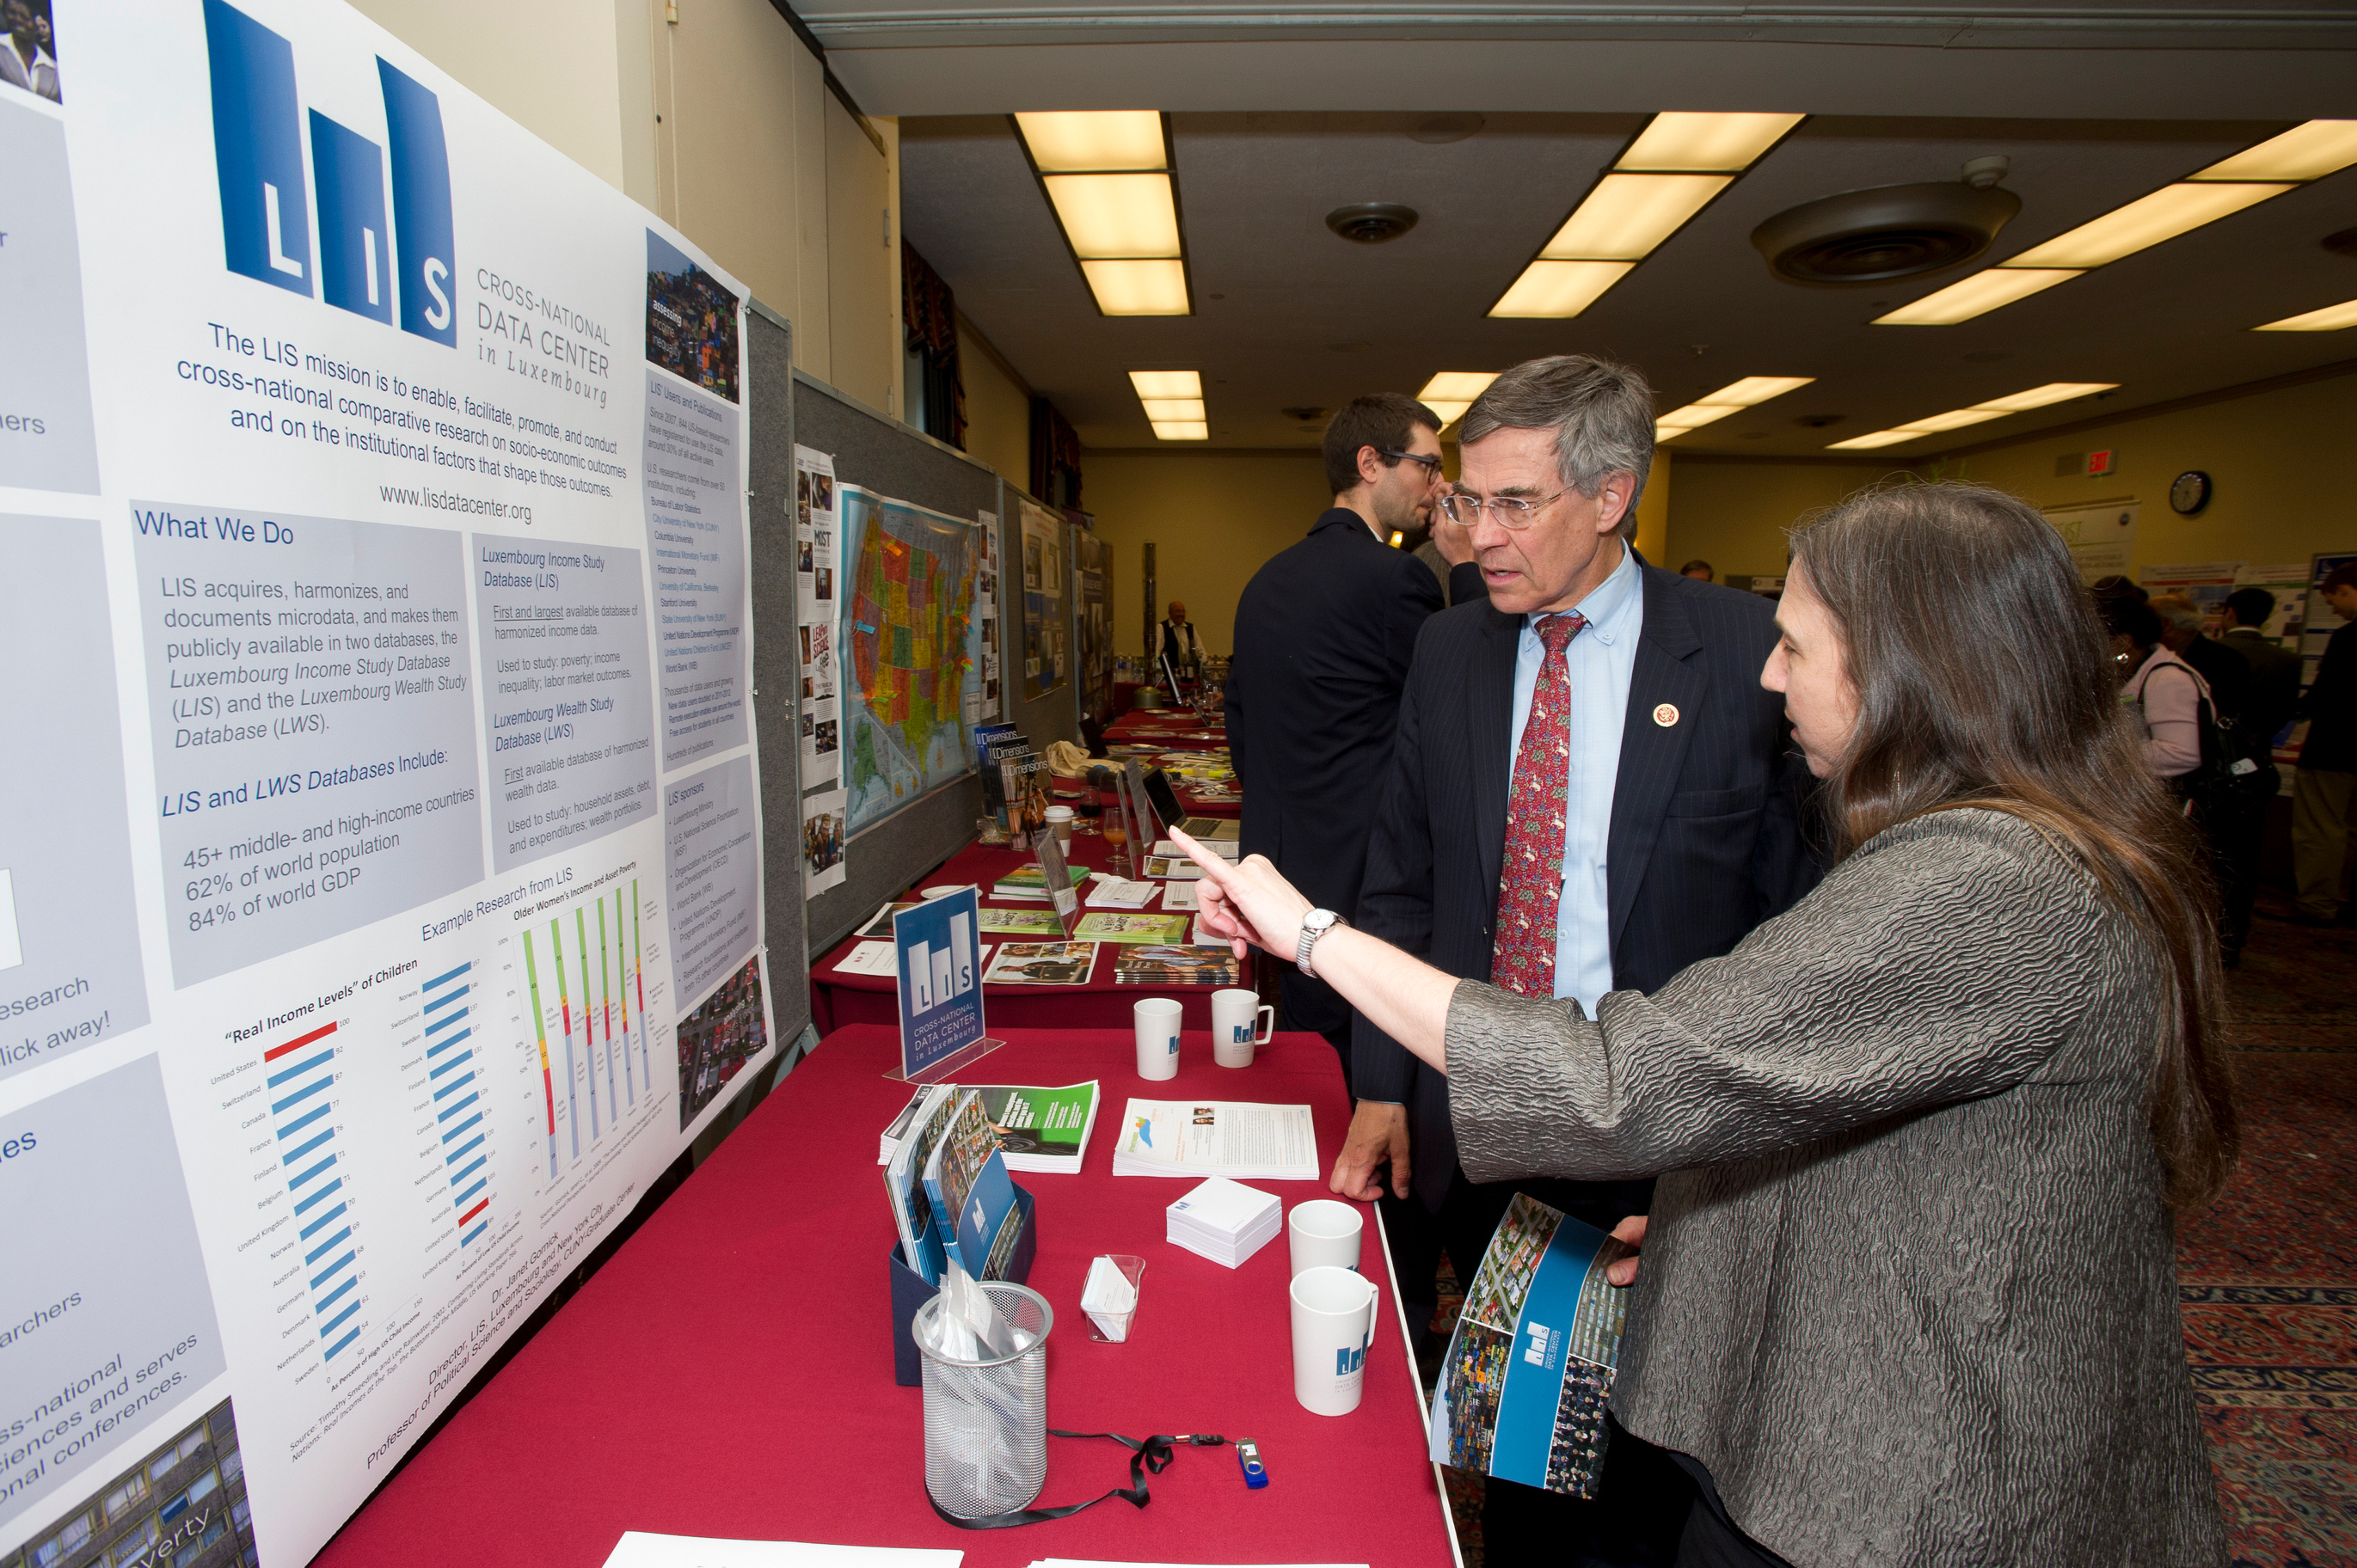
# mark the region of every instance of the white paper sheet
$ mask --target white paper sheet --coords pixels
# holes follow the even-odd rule
[[[885,1548],[706,1538],[628,1531],[604,1563],[606,1568],[961,1568],[963,1552],[957,1550]]]

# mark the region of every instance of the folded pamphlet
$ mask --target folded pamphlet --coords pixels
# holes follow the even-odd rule
[[[1030,900],[1048,903],[1046,875],[1038,864],[1031,864],[1016,868],[993,885],[992,895],[1000,898]],[[1087,874],[1079,868],[1067,866],[1067,873],[1071,885],[1077,886]]]
[[[1117,947],[1114,979],[1117,984],[1163,987],[1184,986],[1235,986],[1242,983],[1242,964],[1228,945],[1157,944]]]
[[[1606,1447],[1605,1406],[1614,1382],[1629,1293],[1606,1282],[1606,1267],[1632,1250],[1596,1229],[1517,1193],[1494,1234],[1464,1299],[1430,1408],[1430,1456],[1437,1464],[1577,1497],[1594,1497]]]
[[[932,1085],[920,1091],[903,1114],[908,1118],[896,1133],[898,1144],[884,1175],[904,1262],[929,1283],[939,1284],[946,1253],[922,1176],[931,1154],[948,1123],[955,1095],[954,1086]]]
[[[1202,875],[1201,868],[1191,860],[1184,857],[1157,855],[1146,858],[1145,865],[1146,875],[1155,878],[1179,879],[1199,879]]]
[[[857,974],[891,978],[897,975],[897,951],[894,942],[887,940],[862,940],[837,961],[834,967],[838,973]]]
[[[1185,915],[1092,912],[1082,915],[1072,934],[1073,940],[1143,945],[1184,943],[1190,923]]]
[[[1166,1212],[1168,1241],[1233,1269],[1277,1236],[1282,1227],[1281,1200],[1275,1196],[1223,1177],[1211,1177],[1202,1182],[1169,1206]]]
[[[995,1128],[1001,1154],[1009,1171],[1076,1175],[1081,1169],[1101,1098],[1097,1080],[1057,1088],[1017,1086],[968,1086],[979,1098],[984,1117]],[[930,1090],[920,1090],[879,1137],[879,1164],[889,1164]]]
[[[1063,935],[1063,925],[1053,909],[1040,908],[1012,909],[983,908],[977,910],[977,929],[982,932],[1028,935],[1060,940]]]
[[[1089,982],[1096,953],[1094,942],[1031,942],[1009,941],[1003,943],[984,975],[985,984],[1083,984]]]
[[[1024,1224],[994,1128],[984,1114],[979,1096],[971,1090],[951,1090],[954,1098],[947,1124],[927,1156],[923,1186],[944,1244],[968,1273],[981,1280],[1004,1280]]]
[[[1200,1103],[1129,1099],[1113,1158],[1114,1176],[1225,1176],[1232,1179],[1315,1180],[1320,1176],[1310,1106],[1231,1102]]]
[[[1237,860],[1240,854],[1240,843],[1232,839],[1218,840],[1204,838],[1196,841],[1200,846],[1231,862]],[[1168,839],[1157,841],[1151,853],[1154,857],[1183,858],[1184,854],[1174,842]]]
[[[1085,901],[1090,908],[1142,909],[1154,898],[1158,885],[1151,881],[1129,881],[1105,875],[1096,880]]]

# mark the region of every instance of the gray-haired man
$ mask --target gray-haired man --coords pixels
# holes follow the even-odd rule
[[[1796,805],[1806,769],[1788,752],[1781,701],[1759,676],[1777,637],[1767,600],[1680,575],[1643,564],[1628,542],[1652,454],[1653,397],[1630,368],[1573,355],[1517,365],[1499,377],[1463,416],[1459,480],[1441,502],[1445,525],[1465,530],[1488,594],[1426,622],[1402,699],[1393,767],[1365,863],[1359,923],[1451,973],[1532,994],[1574,997],[1593,1015],[1605,993],[1653,989],[1690,963],[1726,952],[1760,922],[1789,907],[1815,881]],[[1471,1184],[1458,1166],[1445,1081],[1361,1017],[1355,1026],[1353,1089],[1360,1104],[1330,1185],[1356,1198],[1381,1187],[1378,1165],[1437,1215],[1442,1242],[1467,1282],[1517,1188],[1606,1230],[1644,1213],[1651,1182]],[[1492,1560],[1652,1561],[1625,1532],[1670,1529],[1691,1498],[1658,1450],[1623,1444],[1624,1460],[1652,1454],[1651,1482],[1577,1507],[1492,1479],[1484,1522]]]

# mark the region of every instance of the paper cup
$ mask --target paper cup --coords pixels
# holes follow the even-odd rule
[[[1312,1413],[1332,1416],[1345,1415],[1359,1407],[1363,1392],[1365,1359],[1372,1347],[1378,1295],[1375,1285],[1350,1270],[1328,1266],[1307,1269],[1293,1279],[1289,1287],[1295,1391],[1297,1402]]]
[[[1297,1277],[1312,1268],[1329,1267],[1356,1271],[1360,1262],[1364,1219],[1358,1206],[1327,1198],[1297,1202],[1290,1213],[1287,1224],[1292,1274]]]
[[[1178,1001],[1150,997],[1137,1002],[1134,1007],[1138,1076],[1156,1081],[1173,1079],[1178,1070],[1182,1008]]]
[[[1256,993],[1248,989],[1232,988],[1215,991],[1211,1001],[1214,1062],[1221,1067],[1243,1068],[1253,1065],[1256,1045],[1266,1043],[1273,1034],[1275,1007],[1262,1004]]]
[[[1074,811],[1070,806],[1053,805],[1046,809],[1045,819],[1048,826],[1053,832],[1060,845],[1069,848],[1074,833]]]

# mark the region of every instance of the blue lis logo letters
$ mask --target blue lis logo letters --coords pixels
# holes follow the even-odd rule
[[[1179,1038],[1178,1035],[1174,1034],[1169,1036],[1168,1046],[1168,1053],[1174,1056],[1178,1054],[1179,1049]]]
[[[306,180],[302,143],[305,115],[297,96],[291,44],[222,0],[204,0],[225,257],[228,270],[390,325],[395,321],[407,332],[455,348],[453,216],[447,145],[436,95],[382,59],[377,60],[390,146],[391,223],[387,223],[387,158],[378,145],[317,111],[310,111],[311,172]],[[314,265],[309,197],[317,193],[319,253]]]
[[[1232,1044],[1253,1043],[1254,1036],[1254,1026],[1249,1023],[1232,1025],[1231,1031]]]
[[[1372,1329],[1359,1347],[1353,1348],[1346,1346],[1337,1348],[1337,1377],[1346,1377],[1361,1370],[1372,1337]]]

